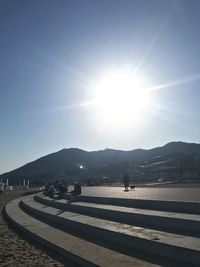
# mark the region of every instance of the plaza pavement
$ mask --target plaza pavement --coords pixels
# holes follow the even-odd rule
[[[148,187],[139,187],[134,190],[131,190],[127,192],[124,191],[124,187],[98,186],[94,186],[90,187],[82,187],[82,195],[89,196],[106,197],[121,198],[140,199],[163,200],[179,201],[200,202],[200,189],[199,187],[177,188],[179,187],[171,188],[173,187],[167,188],[162,188],[154,187],[156,188]],[[68,189],[71,190],[72,187]]]

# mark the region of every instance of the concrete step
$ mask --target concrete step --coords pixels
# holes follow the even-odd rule
[[[190,202],[180,201],[182,202],[174,201],[157,200],[147,199],[119,198],[113,197],[100,197],[85,195],[79,195],[81,196],[76,196],[76,201],[81,202],[85,202],[101,204],[105,204],[121,206],[135,208],[143,209],[156,210],[164,211],[185,213],[192,214],[200,214],[200,203],[198,202]],[[70,196],[66,196],[67,200]]]
[[[92,217],[58,209],[44,205],[34,201],[30,198],[21,201],[21,205],[24,210],[42,220],[47,221],[57,227],[61,227],[66,230],[74,233],[84,238],[90,238],[95,241],[100,240],[104,241],[104,244],[108,243],[113,244],[113,248],[116,244],[119,246],[130,251],[138,248],[157,257],[159,256],[171,260],[179,261],[189,266],[194,265],[199,266],[200,258],[200,238],[191,237],[147,229],[127,224],[119,223],[107,220]]]
[[[143,267],[157,267],[161,265],[154,264],[132,257],[128,256],[92,243],[67,233],[53,227],[46,223],[34,218],[27,214],[19,208],[19,202],[23,199],[27,198],[19,198],[21,199],[16,199],[7,204],[5,208],[5,212],[7,217],[12,224],[24,234],[28,237],[38,242],[44,246],[48,250],[53,251],[62,258],[66,266],[80,266],[91,267],[100,266],[105,267],[109,266],[114,267],[130,266]]]
[[[81,214],[89,215],[94,217],[101,218],[138,226],[144,226],[151,229],[156,229],[165,231],[172,232],[180,233],[189,235],[194,236],[200,235],[200,215],[196,215],[170,212],[150,210],[143,209],[129,208],[121,206],[117,206],[105,204],[100,204],[85,202],[75,202],[68,204],[66,200],[57,200],[47,197],[40,195],[35,195],[34,199],[39,202],[49,206],[64,210],[75,212]]]

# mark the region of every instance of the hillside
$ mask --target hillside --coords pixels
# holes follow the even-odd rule
[[[149,162],[153,160],[154,164],[164,158],[168,160],[176,155],[194,156],[198,161],[200,158],[200,144],[179,142],[172,142],[163,146],[147,150],[141,149],[137,149],[129,151],[125,151],[110,149],[89,152],[75,148],[64,149],[54,153],[47,155],[10,172],[2,174],[0,178],[9,178],[11,183],[18,183],[24,179],[28,179],[32,182],[45,182],[53,179],[61,172],[66,176],[82,176],[82,178],[87,177],[114,176],[118,176],[125,172],[134,173],[136,167],[148,161]],[[83,166],[82,170],[79,166]]]

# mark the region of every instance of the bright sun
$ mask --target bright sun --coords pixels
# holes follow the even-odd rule
[[[95,88],[93,88],[94,96],[94,102],[97,108],[104,120],[115,122],[124,122],[134,120],[142,115],[142,113],[147,107],[150,101],[146,83],[144,78],[134,75],[129,69],[124,68],[122,69],[117,69],[110,71],[105,72],[107,73],[102,74],[100,78],[95,82]]]

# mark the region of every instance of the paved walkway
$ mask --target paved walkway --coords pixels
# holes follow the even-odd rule
[[[125,192],[123,187],[105,187],[101,186],[97,187],[96,186],[92,187],[82,187],[82,193],[83,195],[103,197],[127,198],[136,199],[149,199],[162,200],[183,201],[200,202],[200,188],[152,188],[148,187],[144,188],[136,188],[135,191],[131,190],[127,192]]]

